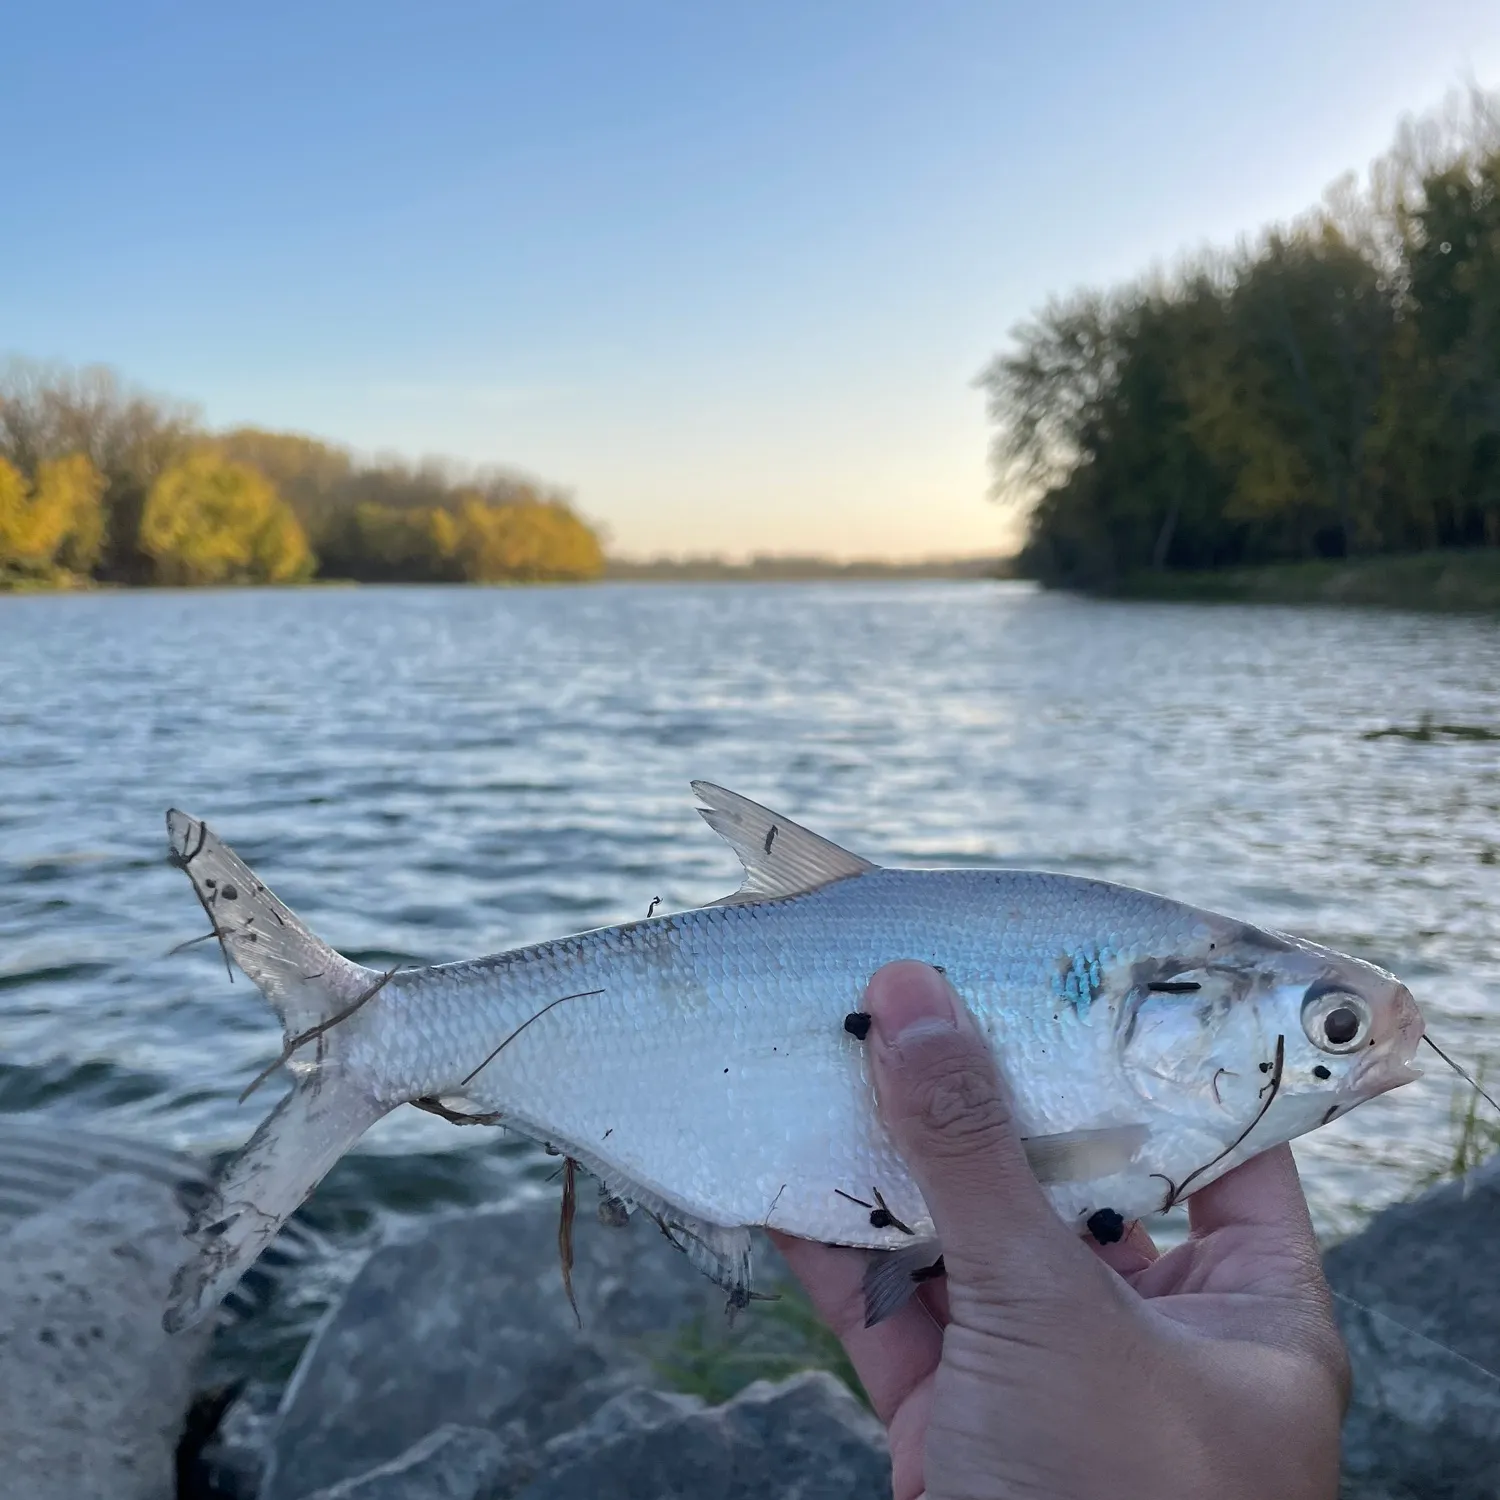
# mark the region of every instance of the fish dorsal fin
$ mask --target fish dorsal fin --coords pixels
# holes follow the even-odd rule
[[[710,783],[695,780],[691,786],[703,805],[698,810],[708,824],[732,846],[745,869],[745,879],[738,891],[714,904],[721,905],[774,900],[806,893],[836,881],[876,869],[875,865],[749,799]]]

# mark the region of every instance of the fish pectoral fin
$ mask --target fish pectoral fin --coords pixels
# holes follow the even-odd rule
[[[817,835],[777,813],[731,791],[707,782],[694,780],[691,787],[703,804],[698,810],[707,823],[731,845],[744,867],[745,879],[738,891],[712,904],[723,905],[779,899],[804,894],[841,879],[875,870],[876,865]]]
[[[1131,1124],[1024,1138],[1022,1143],[1028,1162],[1039,1182],[1046,1184],[1093,1181],[1126,1171],[1150,1133],[1145,1124]]]
[[[911,1297],[920,1283],[941,1273],[942,1252],[940,1242],[932,1238],[918,1238],[889,1251],[873,1251],[867,1264],[862,1284],[865,1303],[865,1327],[872,1327],[897,1312]]]

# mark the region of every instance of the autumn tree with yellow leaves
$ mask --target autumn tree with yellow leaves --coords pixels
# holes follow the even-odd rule
[[[0,586],[84,578],[119,584],[289,583],[313,576],[374,582],[582,581],[599,576],[605,566],[599,538],[559,492],[508,470],[468,470],[437,460],[360,462],[347,450],[306,435],[243,429],[211,435],[192,409],[133,389],[106,369],[71,370],[16,361],[0,369]]]
[[[105,480],[82,453],[41,461],[30,481],[15,465],[0,457],[0,576],[19,581],[51,581],[87,575],[98,559],[104,535],[104,517],[101,501]]]
[[[140,549],[152,559],[157,581],[168,584],[279,583],[298,581],[311,575],[315,563],[300,524],[269,480],[253,467],[226,459],[210,446],[193,452],[164,471],[151,486],[140,521]]]

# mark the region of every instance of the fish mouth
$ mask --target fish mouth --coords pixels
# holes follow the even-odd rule
[[[1408,1058],[1387,1054],[1371,1056],[1354,1074],[1343,1091],[1359,1101],[1364,1101],[1405,1085],[1424,1076],[1424,1070],[1418,1067]]]
[[[1427,1029],[1427,1022],[1407,986],[1398,983],[1387,1014],[1376,1027],[1376,1043],[1351,1075],[1343,1090],[1358,1100],[1372,1100],[1378,1094],[1386,1094],[1422,1077],[1422,1070],[1413,1061]]]
[[[1361,1101],[1402,1086],[1424,1076],[1413,1060],[1425,1032],[1425,1018],[1408,988],[1398,984],[1390,998],[1389,1009],[1383,1024],[1377,1026],[1374,1046],[1348,1079],[1346,1091]]]

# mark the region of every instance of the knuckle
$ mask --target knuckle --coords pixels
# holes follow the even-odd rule
[[[973,1049],[943,1049],[942,1053],[913,1060],[917,1064],[907,1070],[905,1115],[917,1125],[934,1150],[953,1155],[983,1154],[1006,1144],[1014,1131],[1010,1110],[998,1087],[994,1068],[987,1057],[976,1055]]]

